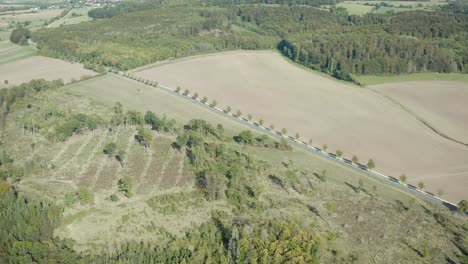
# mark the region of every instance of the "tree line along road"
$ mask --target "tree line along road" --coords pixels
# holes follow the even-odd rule
[[[262,133],[266,133],[271,136],[278,139],[286,139],[290,144],[294,146],[332,161],[362,173],[380,182],[391,186],[412,194],[429,202],[442,205],[451,210],[458,210],[458,206],[451,202],[445,200],[432,194],[418,189],[413,185],[404,183],[397,179],[380,173],[370,169],[366,166],[358,163],[355,163],[350,160],[336,156],[334,153],[327,152],[317,147],[309,145],[308,143],[298,140],[291,136],[286,135],[278,131],[265,127],[264,127],[257,123],[236,115],[228,111],[217,107],[207,102],[203,102],[199,97],[195,97],[172,88],[161,85],[159,83],[148,80],[126,73],[110,69],[106,69],[107,72],[139,83],[157,89],[173,94],[188,100],[214,112],[251,128]]]

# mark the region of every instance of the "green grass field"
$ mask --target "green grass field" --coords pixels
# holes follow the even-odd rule
[[[66,16],[61,19],[54,22],[53,24],[49,25],[49,27],[57,27],[63,25],[67,25],[76,24],[92,20],[87,14],[89,10],[93,9],[91,8],[79,8],[77,9],[72,9]],[[80,16],[73,16],[74,13],[78,15]]]
[[[0,64],[4,64],[15,61],[27,58],[33,56],[37,54],[37,50],[35,48],[31,47],[25,47],[12,44],[8,42],[8,43],[3,42],[3,44],[0,44],[0,49],[8,49],[1,52],[0,50]]]
[[[411,81],[421,81],[442,80],[449,81],[468,82],[468,74],[454,73],[434,73],[416,73],[403,75],[383,76],[375,76],[371,75],[363,76],[359,76],[358,79],[359,82],[365,85],[374,85],[386,83],[402,82]]]
[[[194,104],[179,96],[174,93],[162,91],[158,89],[153,88],[113,75],[107,75],[95,78],[67,86],[64,89],[72,94],[86,96],[93,98],[106,104],[112,106],[118,101],[122,102],[127,108],[142,111],[150,110],[160,114],[166,114],[169,118],[173,118],[181,122],[186,122],[194,118],[199,118],[204,119],[214,124],[223,123],[228,133],[231,135],[247,127],[236,122],[226,122],[226,117]]]
[[[376,14],[384,14],[388,12],[396,12],[394,13],[401,12],[409,11],[422,10],[426,10],[430,11],[432,9],[425,7],[418,7],[406,6],[403,6],[399,7],[381,7],[376,10],[375,11]]]
[[[369,5],[365,5],[347,2],[343,2],[336,5],[337,7],[341,7],[346,8],[349,14],[352,15],[363,15],[367,13],[371,13],[374,9],[374,7]]]

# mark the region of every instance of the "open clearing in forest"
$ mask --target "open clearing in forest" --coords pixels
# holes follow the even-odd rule
[[[347,158],[356,154],[364,164],[370,157],[377,161],[377,171],[397,177],[403,173],[408,175],[410,183],[425,182],[428,190],[434,192],[440,189],[444,190],[446,198],[455,202],[467,198],[465,187],[468,183],[468,147],[452,142],[435,133],[402,108],[384,96],[370,90],[351,86],[320,76],[289,63],[276,52],[230,52],[179,60],[175,62],[142,68],[133,73],[144,78],[157,81],[163,85],[174,87],[181,86],[182,90],[189,89],[192,93],[197,92],[201,97],[206,96],[211,100],[215,98],[223,109],[230,105],[235,113],[239,109],[245,117],[250,112],[255,120],[264,119],[266,127],[272,124],[279,130],[284,127],[293,135],[298,132],[303,140],[307,141],[311,138],[316,146],[329,145],[329,151],[342,150]],[[444,127],[439,128],[434,124],[438,129],[445,131]]]
[[[87,15],[88,11],[92,9],[93,8],[86,7],[82,8],[72,9],[67,15],[60,19],[55,21],[49,25],[47,26],[50,28],[58,27],[62,25],[64,25],[77,24],[82,22],[91,21],[92,19]]]
[[[3,64],[0,63],[1,78],[0,79],[1,85],[3,85],[7,79],[9,85],[13,85],[23,83],[35,79],[41,79],[52,80],[61,79],[66,82],[70,82],[74,79],[77,80],[84,76],[92,76],[97,74],[90,70],[84,69],[82,64],[76,63],[72,63],[61,60],[39,56],[34,56],[29,58],[28,58]],[[0,62],[1,60],[1,52],[0,54]]]

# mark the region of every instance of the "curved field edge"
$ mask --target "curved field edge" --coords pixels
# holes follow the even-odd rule
[[[168,63],[137,72],[137,76],[174,88],[180,85],[183,92],[187,88],[191,94],[198,93],[200,98],[206,96],[210,99],[216,99],[220,108],[232,107],[234,113],[240,108],[246,117],[251,113],[255,121],[262,117],[267,126],[274,124],[280,131],[283,126],[293,135],[297,132],[307,141],[311,136],[316,146],[327,144],[332,151],[339,149],[345,152],[349,159],[353,154],[366,161],[372,157],[379,163],[378,168],[383,173],[397,177],[403,173],[408,175],[411,183],[416,184],[421,180],[427,181],[428,190],[434,192],[439,188],[452,195],[446,197],[454,202],[463,199],[459,196],[463,191],[447,178],[454,173],[466,172],[466,166],[461,166],[466,156],[465,145],[462,150],[457,144],[436,133],[425,124],[387,98],[363,88],[353,88],[329,78],[325,78],[310,71],[303,71],[284,62],[283,58],[274,53],[246,53],[238,52],[212,54],[208,57],[192,57],[193,61],[185,60]],[[431,122],[431,127],[435,127],[437,131],[444,131],[438,124]],[[416,153],[416,149],[424,149],[425,158]],[[293,101],[297,104],[285,106]],[[390,120],[397,120],[399,125],[395,126],[395,122]]]

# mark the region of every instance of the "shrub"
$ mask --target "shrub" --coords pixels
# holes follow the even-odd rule
[[[402,174],[399,178],[400,181],[404,183],[407,181],[407,176],[404,174]]]
[[[10,40],[11,42],[16,44],[27,45],[27,38],[28,40],[31,36],[31,32],[28,29],[24,28],[18,28],[14,30],[13,30],[10,35]]]
[[[253,133],[249,130],[244,130],[246,131],[242,131],[239,135],[234,137],[234,140],[239,143],[249,144],[249,145],[253,143],[254,139]]]
[[[117,202],[119,199],[117,195],[116,194],[112,194],[110,197],[110,200],[113,202]]]
[[[205,96],[204,96],[201,101],[202,103],[206,103],[208,100],[209,99]]]
[[[107,144],[106,144],[103,150],[103,152],[109,156],[110,157],[111,157],[116,153],[117,147],[116,143],[112,142]]]
[[[333,214],[336,207],[337,206],[333,203],[327,203],[327,205],[326,206],[328,215],[331,216]]]
[[[134,179],[133,178],[129,176],[126,176],[121,179],[120,179],[118,183],[119,191],[123,191],[124,192],[126,197],[131,198],[133,195],[133,189],[135,185]]]
[[[93,194],[90,190],[85,187],[80,187],[77,192],[77,195],[79,200],[82,205],[89,204],[91,204],[92,203],[94,199],[94,195]]]
[[[343,154],[344,153],[340,150],[337,150],[336,152],[336,156],[341,157]]]

